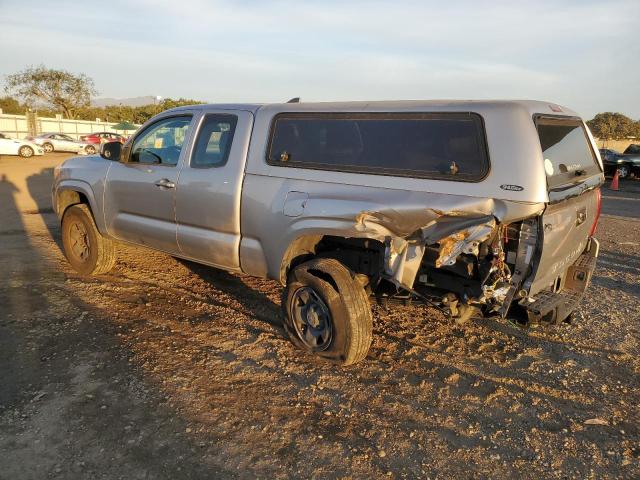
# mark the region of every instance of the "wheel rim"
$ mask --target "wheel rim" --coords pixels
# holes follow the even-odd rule
[[[91,154],[95,153],[95,148],[91,146],[90,147],[86,147],[88,148],[86,149],[89,154]]]
[[[294,292],[291,299],[290,310],[292,319],[297,336],[306,346],[314,350],[319,351],[326,350],[329,346],[332,340],[332,335],[333,331],[330,311],[324,302],[312,288],[308,287],[301,287]]]
[[[627,167],[625,166],[621,166],[620,168],[619,166],[618,173],[620,178],[625,178],[627,177],[629,172]]]
[[[53,151],[53,146],[49,144],[45,144],[43,148],[44,148],[45,152],[49,152]]]
[[[88,260],[90,253],[90,242],[86,227],[82,222],[77,221],[70,224],[69,236],[70,240],[71,252],[76,259],[82,262],[84,262]]]
[[[33,151],[28,147],[22,147],[20,150],[20,155],[24,157],[29,157],[33,155]]]

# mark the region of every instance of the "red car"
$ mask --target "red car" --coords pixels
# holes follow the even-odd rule
[[[119,134],[110,132],[96,132],[89,135],[83,136],[80,137],[80,140],[91,144],[99,144],[118,141],[121,143],[125,143],[126,139],[125,137]]]

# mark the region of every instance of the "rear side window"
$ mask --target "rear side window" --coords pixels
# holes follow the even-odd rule
[[[584,127],[581,121],[577,119],[565,118],[537,117],[536,123],[544,160],[544,166],[548,181],[550,187],[566,184],[601,172],[592,149]]]
[[[233,115],[222,115],[216,114],[206,116],[199,131],[191,161],[190,166],[196,168],[204,168],[217,167],[225,165],[228,159],[237,122],[237,117]]]
[[[272,129],[267,161],[271,165],[329,170],[467,181],[479,181],[488,173],[489,165],[482,119],[479,115],[470,113],[380,113],[348,114],[283,114],[276,116]]]

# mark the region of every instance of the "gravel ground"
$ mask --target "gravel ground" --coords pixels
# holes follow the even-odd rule
[[[121,246],[117,268],[109,275],[86,277],[73,273],[60,252],[60,232],[48,198],[52,166],[62,160],[61,155],[25,160],[0,159],[0,407],[0,479],[83,478],[473,478],[640,478],[640,181],[622,182],[620,192],[604,191],[604,212],[597,234],[603,246],[595,278],[573,322],[548,330],[523,330],[507,322],[485,319],[458,326],[425,306],[374,307],[374,343],[365,362],[340,370],[298,352],[285,338],[279,315],[280,286],[273,282],[224,273],[139,248]]]

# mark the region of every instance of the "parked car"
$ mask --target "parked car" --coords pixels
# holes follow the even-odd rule
[[[98,145],[109,142],[117,141],[121,143],[125,143],[126,139],[125,137],[119,134],[110,132],[97,132],[89,135],[81,136],[80,139],[82,141],[94,145]]]
[[[343,366],[364,359],[373,337],[370,300],[419,299],[460,320],[478,314],[505,316],[522,312],[521,322],[554,323],[566,319],[577,306],[590,281],[600,246],[594,235],[600,211],[600,187],[604,180],[599,154],[589,130],[575,112],[553,104],[529,101],[413,101],[403,102],[303,103],[260,105],[200,105],[171,109],[152,118],[123,145],[117,142],[103,144],[100,156],[70,159],[54,170],[53,203],[61,223],[64,252],[71,265],[84,275],[109,272],[116,259],[116,240],[134,243],[227,271],[275,279],[285,286],[282,302],[285,329],[295,346]]]
[[[614,175],[617,169],[619,178],[623,179],[633,176],[640,176],[640,152],[633,149],[634,145],[630,145],[623,154],[610,149],[600,149],[600,152],[604,167],[605,174]]]
[[[60,133],[43,133],[33,137],[26,137],[32,142],[41,146],[46,153],[57,151],[79,153],[84,153],[91,154],[96,153],[97,150],[95,146],[89,143],[76,140],[68,135]]]
[[[44,153],[43,149],[39,146],[27,140],[21,140],[13,138],[6,134],[0,132],[0,155],[18,155],[24,158],[28,158],[37,155],[43,155]]]
[[[630,144],[625,150],[622,154],[629,155],[640,155],[640,144]]]

